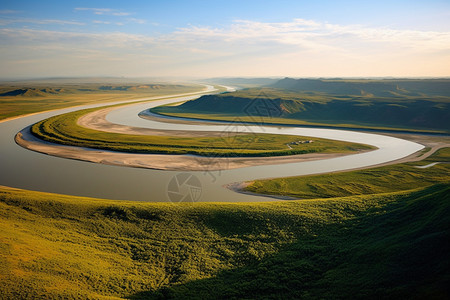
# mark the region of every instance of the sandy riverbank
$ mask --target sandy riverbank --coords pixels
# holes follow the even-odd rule
[[[124,125],[114,124],[106,120],[106,117],[108,113],[118,108],[116,107],[107,107],[109,108],[100,109],[82,116],[78,119],[77,124],[84,127],[95,130],[113,133],[123,134],[146,135],[163,136],[167,136],[200,137],[205,137],[220,136],[224,133],[219,132],[205,131],[197,131],[175,130],[163,130],[144,128],[128,126]]]
[[[16,143],[25,148],[45,154],[66,158],[104,164],[133,167],[164,170],[205,171],[211,171],[232,169],[260,165],[283,164],[298,162],[327,159],[350,154],[348,153],[317,153],[287,156],[269,157],[205,157],[190,155],[174,155],[142,154],[126,153],[61,145],[45,142],[33,136],[30,132],[28,127],[17,134],[15,138]]]
[[[100,150],[54,144],[45,142],[33,136],[27,128],[18,133],[16,137],[16,143],[27,149],[50,155],[66,158],[104,164],[133,167],[164,170],[191,171],[213,171],[240,168],[260,165],[285,164],[291,163],[326,159],[363,152],[341,153],[316,153],[287,156],[263,157],[206,157],[190,155],[177,155],[143,154],[127,153],[104,150]],[[106,115],[117,107],[110,107],[94,111],[79,118],[77,123],[81,126],[92,129],[102,131],[123,134],[154,135],[160,136],[167,135],[188,137],[219,136],[224,134],[220,132],[202,131],[164,130],[142,128],[113,124],[106,120]]]
[[[98,150],[47,143],[36,138],[30,133],[28,128],[16,135],[16,142],[27,149],[55,156],[104,164],[164,170],[203,171],[213,171],[240,168],[261,165],[267,165],[284,164],[333,158],[340,156],[349,155],[349,153],[334,153],[330,154],[318,153],[288,156],[270,157],[205,157],[190,155],[171,155],[126,153],[103,150]],[[171,130],[163,130],[143,128],[113,124],[106,120],[106,115],[117,107],[109,107],[84,115],[78,120],[78,124],[91,129],[115,133],[149,135],[166,135],[192,137],[211,136],[220,136],[222,132]],[[450,146],[450,138],[409,134],[387,134],[396,137],[418,142],[432,149],[426,153],[417,153],[396,161],[389,162],[378,166],[411,161],[416,161],[424,159],[440,148]],[[239,191],[239,185],[232,185],[228,188]],[[155,119],[160,119],[156,116],[151,117]],[[189,123],[183,119],[182,123]]]

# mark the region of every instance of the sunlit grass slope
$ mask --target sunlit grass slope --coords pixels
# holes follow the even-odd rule
[[[209,203],[173,204],[125,202],[74,197],[4,188],[0,190],[0,296],[9,299],[36,298],[85,298],[100,299],[105,297],[198,299],[237,298],[375,298],[379,297],[420,298],[445,298],[449,296],[449,262],[450,186],[438,185],[421,190],[367,196],[301,201],[246,204],[213,204]]]
[[[300,176],[255,181],[245,188],[248,191],[264,194],[278,195],[282,195],[305,199],[324,197],[332,197],[391,192],[432,185],[438,182],[446,183],[450,182],[450,148],[442,148],[426,159],[419,162],[413,162],[356,171],[342,172],[322,175]],[[425,166],[434,162],[440,162],[439,164],[426,168],[417,168],[417,166]]]
[[[101,84],[95,83],[85,84],[51,83],[42,84],[30,83],[18,83],[14,84],[4,84],[0,85],[0,120],[8,118],[42,111],[62,108],[86,104],[91,104],[123,100],[127,100],[175,94],[201,91],[205,87],[197,85],[157,84]]]

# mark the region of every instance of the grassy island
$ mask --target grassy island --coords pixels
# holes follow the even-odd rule
[[[223,156],[276,156],[315,153],[342,153],[374,149],[372,146],[325,139],[287,135],[247,133],[243,134],[229,134],[224,132],[222,136],[208,137],[157,136],[122,134],[99,131],[77,125],[78,118],[99,108],[78,111],[55,116],[41,121],[31,126],[31,132],[36,136],[46,141],[66,145],[135,153],[184,154],[192,154],[206,156],[218,155]]]

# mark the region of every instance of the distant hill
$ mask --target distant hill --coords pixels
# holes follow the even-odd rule
[[[179,84],[168,84],[156,82],[139,82],[133,83],[123,82],[115,84],[111,82],[105,81],[101,83],[82,83],[72,82],[68,79],[61,79],[61,80],[34,82],[0,82],[0,120],[41,111],[86,104],[124,100],[155,96],[159,96],[199,91],[203,88],[196,84],[183,85]]]
[[[354,95],[367,96],[390,97],[413,96],[436,95],[445,96],[450,96],[450,80],[443,79],[417,80],[357,80],[353,81],[349,80],[330,80],[308,79],[299,79],[285,78],[270,85],[271,87],[294,91],[311,92],[320,92],[337,95]]]
[[[204,81],[210,83],[229,85],[237,87],[247,88],[248,87],[257,87],[270,85],[275,83],[280,79],[272,78],[242,78],[236,77],[234,78],[211,78],[203,80]]]
[[[21,88],[19,89],[14,89],[6,92],[0,93],[0,96],[22,96],[35,97],[44,96],[50,94],[57,94],[64,91],[62,89],[44,88],[40,89],[36,88]]]
[[[150,84],[145,85],[104,85],[99,87],[100,90],[105,90],[124,91],[134,90],[145,89],[159,89],[164,88],[164,86],[156,84]]]
[[[358,81],[295,79],[285,78],[265,88],[254,88],[216,95],[207,95],[195,100],[189,101],[176,108],[177,112],[239,115],[266,116],[267,112],[263,109],[248,111],[258,101],[270,106],[273,112],[266,121],[270,123],[270,118],[280,118],[298,120],[312,123],[333,124],[345,124],[374,127],[389,127],[428,130],[441,130],[450,131],[450,80],[362,80]],[[167,108],[165,112],[170,113],[171,108]]]
[[[145,84],[123,85],[101,85],[87,84],[85,85],[78,85],[66,86],[63,88],[39,87],[27,87],[17,88],[8,86],[4,87],[0,86],[0,97],[22,96],[23,97],[45,97],[45,96],[71,93],[86,92],[95,92],[102,93],[106,91],[123,92],[141,92],[172,88],[182,88],[182,85],[173,84],[169,85],[165,84]]]

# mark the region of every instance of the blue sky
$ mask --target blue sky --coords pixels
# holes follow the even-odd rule
[[[304,77],[329,76],[450,76],[450,1],[213,1],[17,1],[3,1],[0,5],[0,78],[19,78],[61,76],[167,76],[184,77],[237,76],[289,76]]]

